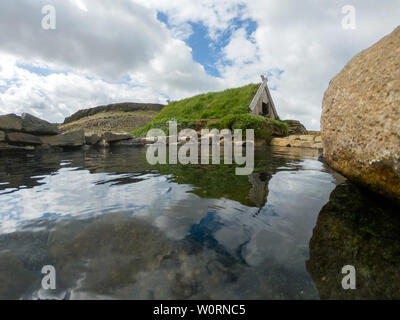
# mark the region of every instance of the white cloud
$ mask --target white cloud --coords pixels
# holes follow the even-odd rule
[[[0,18],[0,40],[2,44],[0,51],[0,81],[7,83],[0,88],[0,113],[16,113],[29,112],[45,119],[60,122],[67,116],[79,109],[114,102],[128,101],[143,102],[165,102],[165,96],[179,98],[212,89],[220,89],[219,80],[207,75],[203,67],[192,60],[191,49],[184,42],[175,38],[174,33],[156,19],[156,11],[132,2],[120,0],[111,2],[88,0],[72,1],[68,2],[48,1],[56,6],[57,18],[57,30],[47,31],[41,29],[41,11],[44,1],[19,1],[28,4],[24,7],[13,1],[6,0],[1,3]],[[49,75],[39,74],[29,67],[38,67],[44,69]]]
[[[1,61],[0,80],[0,113],[27,111],[52,121],[62,121],[63,117],[81,108],[110,102],[127,101],[159,102],[167,96],[176,99],[207,91],[213,91],[259,81],[259,75],[269,73],[273,97],[281,118],[299,119],[310,129],[318,129],[323,94],[330,80],[355,54],[371,45],[397,26],[400,13],[400,3],[396,0],[381,2],[375,0],[320,2],[309,0],[301,2],[290,0],[273,1],[207,0],[199,1],[179,0],[126,0],[106,1],[84,0],[56,1],[3,0],[0,6],[0,57]],[[204,67],[193,60],[191,48],[184,42],[193,32],[190,23],[200,23],[207,28],[211,40],[221,55],[216,66],[221,76],[217,78],[206,73]],[[54,4],[57,11],[57,28],[54,32],[41,30],[41,7],[45,4]],[[343,15],[341,9],[347,3],[356,7],[357,30],[344,30],[341,25]],[[234,23],[248,19],[257,22],[257,27],[250,36],[245,28]],[[156,19],[159,10],[168,16],[168,26]],[[31,67],[46,69],[45,75],[36,74]],[[228,43],[219,41],[231,33]]]
[[[224,85],[222,80],[210,76],[206,74],[203,66],[193,62],[190,48],[181,40],[173,39],[166,44],[164,52],[150,61],[150,64],[138,69],[136,73],[130,74],[134,82],[141,83],[156,90],[168,94],[171,98],[176,99],[185,96],[189,96],[195,93],[199,93],[210,90],[217,90],[222,89]]]
[[[300,120],[310,129],[319,129],[319,120],[321,112],[323,94],[328,85],[331,78],[335,76],[354,55],[371,45],[385,35],[391,32],[398,24],[398,18],[400,14],[400,3],[396,1],[387,1],[379,3],[371,0],[363,1],[352,1],[357,13],[357,29],[349,31],[342,28],[341,23],[343,17],[341,9],[349,1],[319,2],[309,0],[300,2],[288,0],[278,1],[262,1],[254,0],[247,2],[248,16],[257,22],[258,27],[252,36],[254,41],[247,40],[245,33],[241,29],[234,33],[229,43],[224,49],[224,59],[233,63],[222,65],[220,70],[223,78],[229,83],[242,84],[242,79],[246,82],[258,80],[258,74],[277,69],[283,70],[284,74],[271,78],[271,87],[277,87],[277,90],[272,92],[278,112],[283,119],[291,118]]]
[[[168,16],[168,22],[173,26],[178,26],[183,25],[190,21],[190,22],[201,23],[208,28],[211,38],[216,39],[226,30],[230,27],[231,20],[239,16],[244,14],[245,1],[239,0],[202,0],[198,1],[186,0],[132,0],[135,2],[142,4],[147,7],[153,9],[166,13]]]
[[[34,61],[40,61],[54,68],[67,68],[77,72],[85,72],[95,74],[99,76],[116,79],[121,78],[128,72],[141,64],[145,63],[164,47],[164,39],[168,37],[168,30],[157,21],[153,12],[137,4],[122,0],[106,1],[82,0],[78,2],[47,0],[32,1],[20,0],[3,0],[1,4],[0,17],[0,32],[1,50],[29,62]],[[41,8],[47,4],[55,5],[56,13],[56,30],[42,30],[41,25]],[[87,12],[80,10],[83,5],[87,8]]]
[[[53,73],[46,76],[42,76],[28,71],[18,66],[16,59],[10,56],[0,55],[0,81],[7,84],[3,92],[0,85],[0,107],[1,113],[18,113],[29,112],[37,116],[42,117],[54,122],[61,121],[72,113],[82,108],[87,108],[103,104],[123,101],[152,102],[161,102],[159,95],[155,93],[149,88],[133,87],[123,83],[110,83],[98,78],[89,78],[85,76],[73,73]]]
[[[300,2],[291,0],[275,1],[267,1],[253,0],[244,2],[208,0],[192,2],[188,1],[146,1],[148,7],[156,8],[168,14],[170,25],[179,26],[191,22],[200,22],[209,29],[210,37],[218,42],[218,36],[231,27],[233,18],[250,19],[257,23],[257,28],[252,35],[248,35],[244,28],[240,28],[233,32],[228,44],[221,49],[222,57],[217,66],[222,78],[220,82],[222,86],[229,87],[239,86],[252,82],[258,82],[260,73],[272,73],[269,86],[278,90],[271,91],[282,119],[299,119],[310,129],[319,129],[319,123],[323,94],[331,78],[336,75],[355,54],[368,47],[390,32],[397,26],[400,13],[400,3],[396,1],[378,2],[374,0],[350,1],[356,8],[357,30],[343,30],[341,23],[343,18],[342,7],[350,2],[346,0],[331,2],[318,2],[311,0]],[[284,70],[283,75],[275,70]]]

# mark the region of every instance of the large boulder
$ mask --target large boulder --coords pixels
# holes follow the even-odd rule
[[[400,199],[400,26],[390,34],[368,49],[355,56],[334,79],[332,79],[323,99],[323,109],[321,121],[322,137],[324,149],[324,158],[329,165],[349,178],[358,182],[381,194],[396,199]]]
[[[7,114],[9,115],[4,115],[0,116],[0,129],[3,130],[10,130],[21,131],[22,129],[22,118],[14,114]]]
[[[59,133],[59,130],[57,125],[56,124],[52,124],[44,120],[38,118],[32,115],[27,113],[23,113],[21,117],[22,121],[22,131],[29,133],[41,135],[55,135]]]
[[[7,138],[9,142],[21,144],[35,145],[39,145],[42,144],[42,140],[38,137],[30,134],[19,132],[12,132],[7,134]]]
[[[0,142],[6,141],[5,140],[5,136],[6,138],[5,132],[1,131],[0,132]]]
[[[42,136],[41,139],[43,143],[43,144],[47,144],[53,147],[79,147],[85,144],[85,137],[84,130],[76,130],[78,131],[73,131],[64,133],[62,134],[50,136]]]

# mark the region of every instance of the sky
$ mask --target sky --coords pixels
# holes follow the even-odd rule
[[[143,102],[164,103],[198,94],[260,82],[260,74],[268,76],[270,88],[280,119],[298,119],[310,130],[319,130],[323,95],[331,80],[354,55],[369,47],[400,25],[400,0],[302,0],[112,0],[0,0],[0,114],[27,112],[52,122],[62,122],[64,118],[81,109],[117,102]],[[55,8],[55,19],[49,20],[48,11],[42,11],[47,4]],[[352,5],[351,18],[352,28],[343,27],[343,21],[348,22],[349,12],[344,9]],[[55,20],[55,29],[42,28],[44,23]]]

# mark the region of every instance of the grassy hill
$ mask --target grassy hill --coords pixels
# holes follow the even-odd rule
[[[139,128],[150,122],[165,106],[160,104],[142,103],[136,103],[127,102],[123,103],[118,103],[100,106],[87,109],[82,109],[73,114],[65,119],[64,123],[59,127],[63,131],[68,131],[78,129],[84,129],[91,132],[99,133],[110,130],[116,132],[129,132]]]
[[[251,84],[238,88],[229,89],[219,92],[212,92],[195,96],[171,103],[160,111],[150,123],[132,132],[137,137],[145,136],[150,129],[154,128],[158,128],[168,132],[168,121],[175,120],[178,122],[178,129],[191,128],[198,130],[205,127],[223,129],[221,128],[238,129],[254,129],[257,137],[262,138],[268,138],[275,132],[279,132],[278,135],[285,135],[287,132],[287,124],[276,120],[272,120],[259,116],[252,115],[248,113],[248,108],[260,85],[261,84]]]
[[[158,113],[157,111],[149,110],[139,110],[137,111],[113,111],[101,112],[83,117],[79,119],[63,124],[59,125],[59,127],[62,132],[83,129],[86,131],[96,133],[101,133],[105,131],[122,132],[130,132],[143,126],[151,121]]]

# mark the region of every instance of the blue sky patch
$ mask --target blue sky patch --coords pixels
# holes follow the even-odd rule
[[[157,12],[157,19],[162,22],[166,24],[167,26],[168,24],[168,18],[166,14],[162,12],[158,11],[160,12]]]
[[[215,41],[210,38],[208,28],[201,23],[188,22],[190,23],[193,33],[188,38],[184,40],[187,45],[192,48],[192,56],[194,60],[202,65],[207,73],[215,77],[221,76],[216,66],[221,62],[222,54],[222,50],[229,42],[234,31],[241,28],[245,29],[249,40],[251,41],[251,35],[257,28],[257,23],[250,19],[241,19],[239,16],[231,20],[229,28],[218,34],[217,40]],[[157,12],[157,19],[166,24],[170,29],[171,27],[166,14],[162,12]]]
[[[218,44],[216,45],[211,39],[208,34],[208,30],[203,24],[199,23],[190,23],[193,31],[192,35],[185,41],[187,45],[192,48],[192,56],[195,61],[203,65],[207,73],[218,78],[220,75],[216,67],[218,60],[219,56],[219,52],[221,48]]]
[[[49,69],[26,64],[22,64],[18,63],[17,66],[18,67],[26,70],[32,73],[39,74],[37,75],[43,76],[47,76],[54,73],[58,73],[53,70]]]

